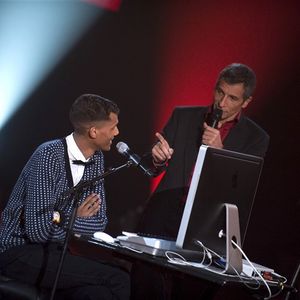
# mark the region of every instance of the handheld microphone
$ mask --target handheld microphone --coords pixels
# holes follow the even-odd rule
[[[147,176],[152,177],[153,175],[153,174],[150,169],[145,166],[142,164],[140,156],[132,152],[126,143],[122,142],[118,142],[116,146],[118,152],[124,156],[132,162],[134,166],[139,167]]]
[[[208,115],[206,121],[207,125],[214,128],[217,128],[219,120],[221,119],[222,115],[222,109],[216,108],[214,108],[212,112],[209,114]]]

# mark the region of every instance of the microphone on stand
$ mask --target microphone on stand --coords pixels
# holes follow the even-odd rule
[[[133,165],[140,168],[147,176],[151,177],[153,176],[153,172],[146,166],[142,163],[140,156],[132,152],[126,143],[122,142],[118,142],[116,146],[118,152],[124,156],[130,161],[131,161]]]

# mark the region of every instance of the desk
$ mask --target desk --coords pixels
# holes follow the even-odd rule
[[[242,295],[237,298],[231,296],[227,299],[253,299],[253,295],[257,299],[266,297],[267,293],[266,287],[261,282],[258,290],[253,290],[246,288],[245,283],[253,285],[253,280],[244,280],[244,283],[239,277],[215,273],[204,268],[198,268],[187,266],[178,265],[168,262],[167,258],[157,257],[143,253],[137,253],[117,245],[104,243],[93,240],[85,236],[73,236],[70,242],[71,251],[75,254],[82,255],[95,259],[109,262],[113,264],[117,264],[129,271],[131,270],[131,265],[137,263],[147,265],[158,269],[161,274],[168,280],[176,278],[176,280],[183,280],[196,282],[201,286],[205,286],[205,291],[202,298],[197,293],[197,299],[225,299],[223,292],[227,289],[234,292],[235,295],[242,292]],[[274,294],[284,287],[275,281],[268,283]],[[218,293],[220,296],[220,288],[222,288],[222,297],[218,298]],[[174,297],[170,296],[169,299],[175,299]]]

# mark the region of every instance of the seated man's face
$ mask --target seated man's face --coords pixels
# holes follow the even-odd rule
[[[117,128],[118,122],[118,115],[114,113],[110,113],[109,120],[102,121],[98,122],[97,123],[94,127],[95,129],[95,137],[93,142],[95,146],[96,150],[109,151],[111,147],[113,138],[119,134],[118,126]]]

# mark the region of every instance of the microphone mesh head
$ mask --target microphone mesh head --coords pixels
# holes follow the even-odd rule
[[[128,151],[129,148],[127,144],[123,142],[118,142],[116,146],[118,152],[122,154]]]
[[[218,108],[215,108],[213,112],[214,115],[217,120],[219,121],[222,116],[223,110]]]

